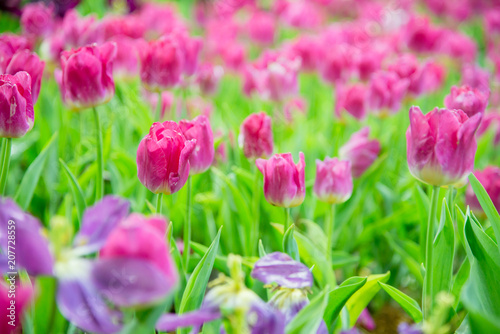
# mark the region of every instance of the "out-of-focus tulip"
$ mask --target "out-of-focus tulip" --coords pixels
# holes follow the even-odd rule
[[[322,23],[323,19],[322,14],[320,11],[319,7],[308,1],[277,1],[274,6],[281,19],[287,24],[293,27],[305,29],[310,29],[318,27]]]
[[[374,139],[373,140],[369,139],[370,128],[366,127],[352,135],[348,142],[339,149],[339,155],[341,160],[347,160],[351,162],[352,174],[355,178],[359,177],[371,166],[378,156],[380,149],[380,144],[378,140]]]
[[[434,26],[429,22],[429,18],[425,17],[421,17],[413,16],[408,22],[406,26],[405,33],[408,46],[411,50],[418,52],[432,52],[436,50],[443,34],[443,31]]]
[[[446,76],[446,72],[444,66],[432,60],[431,59],[423,64],[422,71],[423,93],[433,93],[441,89],[444,83]]]
[[[366,86],[361,83],[358,83],[348,86],[337,85],[336,94],[336,101],[335,109],[336,115],[341,116],[341,111],[345,110],[354,117],[359,120],[361,120],[365,118],[367,111],[367,90]]]
[[[256,42],[264,45],[268,45],[273,43],[275,36],[276,24],[275,19],[272,15],[262,11],[255,11],[252,15],[247,23],[247,26],[250,38]]]
[[[115,91],[115,87],[112,75],[112,62],[116,54],[116,45],[113,43],[108,43],[98,46],[94,44],[70,51],[63,52],[61,56],[61,70],[54,73],[59,84],[63,100],[70,108],[78,110],[94,107],[108,102],[113,96]]]
[[[0,137],[15,138],[24,136],[34,126],[34,112],[31,91],[31,79],[27,72],[22,71],[12,75],[6,74],[0,76]]]
[[[196,80],[203,94],[209,95],[213,95],[216,91],[218,87],[220,80],[224,73],[223,67],[219,66],[215,66],[209,63],[205,63],[198,67],[196,75]]]
[[[354,47],[347,45],[339,45],[335,51],[329,49],[329,52],[325,52],[324,57],[319,62],[319,68],[322,76],[327,82],[331,83],[344,82],[351,76],[355,69],[356,51]]]
[[[305,195],[305,162],[303,153],[299,152],[299,163],[295,164],[291,153],[276,154],[268,160],[260,159],[255,160],[258,168],[264,176],[264,194],[267,201],[273,205],[288,208],[298,206],[303,202]]]
[[[23,30],[26,34],[35,36],[40,38],[46,36],[52,32],[54,27],[55,20],[54,19],[54,12],[52,7],[48,6],[41,2],[37,2],[31,3],[23,7],[23,11],[20,22]]]
[[[483,113],[486,109],[488,102],[489,95],[477,89],[472,88],[468,86],[460,86],[462,87],[453,86],[449,95],[446,96],[444,102],[446,108],[451,109],[460,109],[466,113],[468,117],[471,117],[478,113]]]
[[[198,65],[199,59],[199,55],[203,46],[202,39],[198,38],[199,37],[194,38],[188,35],[187,32],[185,32],[177,35],[178,42],[182,50],[183,62],[183,73],[187,76],[191,76],[196,72]]]
[[[147,89],[154,91],[162,91],[177,85],[180,81],[184,68],[184,61],[182,51],[177,41],[173,38],[168,37],[164,37],[158,40],[150,42],[140,53],[140,76],[143,83]]]
[[[475,176],[483,186],[491,199],[497,211],[500,211],[500,168],[493,166],[489,166],[482,170],[477,170],[473,173]],[[482,211],[480,204],[470,185],[469,185],[466,192],[466,204],[470,206],[474,210]]]
[[[10,61],[11,57],[19,50],[27,49],[29,50],[31,49],[31,45],[27,38],[23,36],[20,36],[8,33],[0,34],[0,72],[4,74],[6,67]]]
[[[139,72],[139,50],[143,48],[148,43],[141,39],[133,39],[129,37],[121,35],[119,35],[111,38],[108,40],[115,43],[117,47],[116,57],[113,61],[113,75],[124,78],[129,78],[137,76]]]
[[[417,59],[413,54],[406,54],[401,56],[393,63],[389,67],[389,69],[398,75],[400,79],[404,79],[408,80],[409,84],[408,88],[408,92],[417,96],[423,92],[424,88],[424,78],[422,68]]]
[[[196,140],[186,140],[179,126],[174,121],[167,121],[163,123],[153,123],[147,136],[140,142],[137,153],[137,159],[138,177],[141,183],[147,188],[154,193],[172,194],[181,189],[186,182],[189,175],[190,166],[189,159],[195,148],[196,144]]]
[[[7,281],[7,284],[3,279],[0,283],[0,315],[3,320],[0,324],[0,332],[6,334],[13,334],[21,332],[21,321],[24,313],[32,300],[34,295],[32,286],[30,284],[24,285],[23,284],[19,285],[14,282]],[[14,296],[11,299],[10,296]]]
[[[474,64],[465,64],[462,69],[462,77],[461,84],[469,86],[480,90],[484,92],[490,92],[490,75],[488,71]]]
[[[398,75],[389,71],[378,71],[371,78],[368,91],[368,104],[370,108],[382,114],[389,113],[395,113],[400,110],[402,102],[410,82],[406,79],[400,79]]]
[[[353,187],[353,183],[351,171],[351,162],[338,160],[337,158],[330,158],[326,157],[324,161],[316,160],[316,177],[314,187],[314,193],[319,199],[321,201],[333,204],[343,203],[349,199],[352,193]]]
[[[496,145],[500,144],[500,115],[497,111],[493,111],[485,114],[478,129],[477,134],[479,136],[483,135],[485,132],[492,128],[494,132],[494,137],[493,141],[494,145]]]
[[[208,117],[204,115],[200,115],[190,121],[188,120],[182,120],[179,122],[179,126],[187,140],[196,139],[196,145],[194,150],[189,158],[190,170],[190,174],[200,174],[207,170],[212,164],[214,157],[214,147],[213,134]]]
[[[167,223],[163,217],[153,217],[147,218],[139,214],[132,214],[111,232],[99,254],[99,258],[92,271],[93,278],[99,291],[116,305],[126,307],[141,306],[155,303],[164,299],[178,281],[178,274],[173,260],[170,255],[165,239]],[[140,280],[139,276],[148,277]]]
[[[317,69],[318,63],[321,59],[321,55],[323,51],[320,39],[314,36],[302,36],[295,40],[288,46],[291,53],[297,55],[301,60],[301,70],[310,71]]]
[[[35,104],[37,100],[40,91],[43,73],[45,64],[36,54],[29,51],[30,50],[20,50],[15,53],[10,60],[6,68],[5,73],[8,74],[15,74],[20,71],[26,71],[30,75],[31,81],[31,89],[33,104]]]
[[[238,140],[240,145],[243,149],[244,155],[249,159],[263,158],[271,156],[273,151],[273,144],[272,121],[271,117],[262,112],[252,114],[245,119],[241,126]]]
[[[459,187],[464,185],[468,176],[472,172],[474,165],[474,159],[477,147],[475,133],[481,120],[482,114],[477,114],[470,118],[461,110],[453,110],[436,108],[424,116],[419,107],[412,107],[409,112],[410,124],[406,134],[407,142],[407,158],[409,169],[413,176],[425,183],[436,186],[447,186],[451,185]]]

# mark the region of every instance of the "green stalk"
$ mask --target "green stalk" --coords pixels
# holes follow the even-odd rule
[[[187,273],[189,265],[189,255],[191,235],[191,183],[192,185],[191,178],[189,175],[187,183],[187,192],[188,190],[187,199],[187,217],[186,221],[184,225],[184,239],[183,256],[183,260],[186,272]]]
[[[2,150],[1,154],[2,160],[0,182],[0,193],[3,197],[5,195],[5,191],[10,162],[11,154],[12,142],[12,138],[5,138],[3,139]]]
[[[103,172],[104,168],[103,157],[103,143],[99,115],[95,106],[93,110],[96,131],[97,151],[97,167],[96,190],[96,203],[103,197],[104,191],[104,187]]]
[[[287,231],[290,225],[289,223],[290,217],[290,208],[285,208],[285,217],[284,230],[284,234]]]
[[[335,204],[331,204],[331,208],[328,210],[326,220],[325,232],[327,236],[327,240],[326,257],[328,262],[331,262],[333,243],[334,228],[335,220],[335,208],[336,210]]]
[[[433,253],[434,227],[434,222],[436,218],[438,201],[439,193],[439,186],[434,186],[432,191],[430,203],[430,207],[427,225],[426,242],[425,265],[425,271],[424,284],[422,298],[422,304],[424,316],[424,320],[428,320],[430,316],[432,308],[433,301],[431,300],[432,296],[432,275]]]
[[[250,240],[249,251],[250,249],[249,255],[258,255],[258,245],[260,226],[260,208],[259,204],[260,202],[259,181],[260,177],[260,173],[254,165],[254,187],[252,196],[253,212],[254,222],[253,227],[251,232],[252,236]]]
[[[163,195],[164,194],[160,193],[157,195],[156,212],[157,214],[161,215],[162,207],[162,201]]]

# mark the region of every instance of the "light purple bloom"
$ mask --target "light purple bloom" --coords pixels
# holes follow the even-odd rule
[[[280,286],[293,289],[297,289],[311,287],[313,282],[313,278],[309,268],[300,262],[294,260],[286,254],[279,252],[274,252],[267,255],[256,262],[252,271],[251,276],[267,284],[275,283]]]

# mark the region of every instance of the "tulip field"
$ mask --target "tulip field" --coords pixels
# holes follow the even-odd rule
[[[131,334],[154,333],[303,334],[318,333],[481,334],[500,333],[500,71],[500,3],[495,0],[65,0],[27,1],[0,1],[0,227],[0,334]]]

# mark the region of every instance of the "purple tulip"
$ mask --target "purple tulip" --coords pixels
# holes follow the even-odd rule
[[[337,158],[330,158],[326,157],[324,161],[316,160],[316,177],[314,187],[314,192],[320,201],[326,202],[332,204],[342,203],[348,200],[351,196],[353,188],[353,182],[351,172],[351,162],[338,160]]]
[[[420,324],[412,324],[412,325],[403,322],[398,325],[398,334],[422,334],[423,332]]]
[[[34,112],[31,91],[31,80],[30,75],[26,72],[22,71],[12,75],[8,74],[0,75],[0,137],[15,138],[24,136],[34,126]]]
[[[41,86],[42,78],[45,65],[45,62],[41,61],[37,54],[25,49],[24,50],[20,50],[15,53],[10,60],[6,68],[5,73],[13,75],[20,71],[25,71],[30,75],[31,81],[31,89],[33,104],[35,104],[38,98]]]
[[[339,149],[340,160],[347,160],[351,162],[353,177],[358,178],[371,166],[378,156],[380,149],[380,144],[377,139],[370,140],[369,137],[370,128],[366,127],[352,135],[348,142]]]
[[[260,159],[255,160],[258,168],[264,176],[264,192],[266,200],[273,205],[288,208],[298,206],[303,202],[305,195],[305,164],[304,155],[301,151],[299,154],[299,163],[295,164],[291,153],[276,154],[268,160]]]
[[[273,252],[258,260],[255,264],[251,274],[252,277],[266,284],[270,284],[275,283],[279,286],[291,289],[298,289],[311,287],[313,283],[313,277],[308,267],[301,263],[292,259],[289,255],[279,252]]]
[[[243,150],[245,156],[249,159],[263,158],[271,156],[273,151],[273,145],[272,120],[270,116],[263,112],[262,112],[252,114],[245,119],[242,124],[240,130],[239,143]]]
[[[64,102],[71,108],[76,110],[94,107],[108,102],[114,96],[115,88],[112,73],[112,62],[116,55],[116,45],[113,43],[106,43],[99,46],[94,44],[70,51],[64,51],[61,56],[61,70],[56,72],[56,78],[60,86],[61,94]]]
[[[189,160],[196,146],[196,140],[187,140],[183,134],[179,126],[173,121],[167,121],[163,123],[153,123],[148,134],[140,143],[137,152],[137,161],[138,175],[139,179],[144,186],[154,193],[172,194],[181,189],[186,182],[189,175],[190,167]]]
[[[191,121],[186,120],[182,120],[178,123],[180,128],[187,140],[196,140],[196,145],[189,159],[190,169],[190,174],[200,174],[207,170],[212,164],[215,152],[214,147],[213,134],[208,117],[201,115],[195,118]]]
[[[500,211],[500,168],[493,166],[489,166],[482,170],[477,170],[473,173],[479,181],[483,186],[491,199],[497,211]],[[481,206],[471,186],[469,185],[466,192],[466,204],[470,206],[472,210],[477,210],[478,212],[482,212]]]
[[[453,86],[451,89],[451,93],[445,97],[444,103],[447,109],[460,109],[466,113],[468,117],[471,117],[478,113],[483,113],[486,109],[488,102],[489,94],[468,86],[460,86],[462,87]]]
[[[407,159],[409,168],[412,175],[423,182],[436,186],[463,186],[474,167],[474,159],[477,147],[475,133],[481,120],[482,114],[477,114],[470,118],[461,110],[453,110],[436,108],[427,114],[423,114],[419,107],[412,107],[409,112],[410,124],[406,134],[407,142]]]

